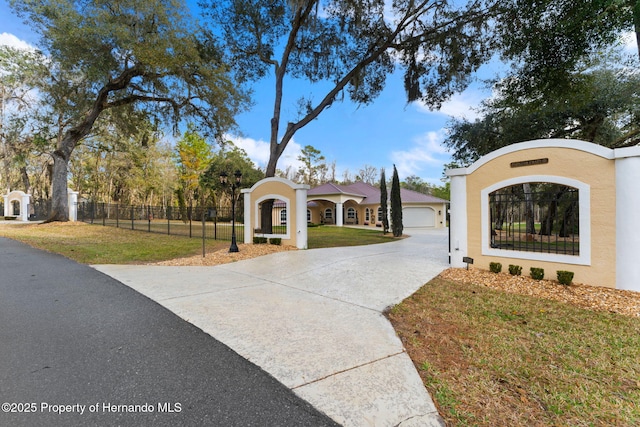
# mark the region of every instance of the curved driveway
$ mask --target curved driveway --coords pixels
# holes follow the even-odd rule
[[[403,300],[448,266],[446,230],[408,229],[411,237],[395,242],[367,246],[291,251],[214,267],[192,267],[99,265],[94,267],[154,300],[230,347],[248,360],[258,365],[315,407],[344,426],[439,426],[443,424],[412,363],[390,324],[382,314],[385,309]]]

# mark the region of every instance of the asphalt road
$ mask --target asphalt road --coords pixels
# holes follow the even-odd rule
[[[0,426],[89,426],[94,425],[153,426],[333,426],[337,424],[298,397],[268,374],[213,338],[154,302],[104,274],[60,256],[40,251],[8,239],[0,238],[0,404]]]

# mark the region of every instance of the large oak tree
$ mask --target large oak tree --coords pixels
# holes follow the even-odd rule
[[[50,220],[68,221],[67,183],[69,162],[74,149],[88,136],[105,111],[110,110],[110,117],[117,117],[123,107],[133,108],[176,124],[183,116],[192,116],[202,124],[207,131],[220,136],[231,125],[243,99],[236,90],[214,44],[201,42],[194,33],[198,30],[181,0],[150,0],[135,2],[123,0],[11,0],[11,6],[41,37],[39,46],[48,57],[50,72],[48,84],[40,89],[52,109],[58,115],[55,148],[53,152],[52,209]],[[127,120],[127,114],[120,114],[117,120]]]
[[[212,33],[220,35],[230,62],[240,79],[249,82],[269,76],[273,79],[273,112],[270,125],[270,154],[265,176],[275,176],[278,160],[296,132],[315,119],[335,102],[347,98],[357,104],[370,104],[383,90],[387,77],[399,69],[403,73],[408,102],[418,100],[436,108],[453,93],[464,88],[471,73],[486,60],[490,52],[488,34],[492,16],[492,0],[473,0],[465,3],[443,0],[398,0],[391,2],[379,0],[201,0],[200,4],[209,20]],[[303,79],[313,84],[319,96],[315,97],[306,92],[297,94],[297,116],[283,117],[283,100],[289,79]]]

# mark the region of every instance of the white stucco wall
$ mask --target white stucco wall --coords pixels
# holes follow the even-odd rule
[[[640,253],[640,231],[638,217],[640,210],[640,147],[632,147],[624,149],[616,150],[616,258],[616,287],[622,289],[640,291],[640,268],[638,264],[638,257]]]

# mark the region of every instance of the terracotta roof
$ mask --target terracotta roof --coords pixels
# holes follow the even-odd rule
[[[355,183],[347,185],[340,185],[332,183],[326,183],[311,189],[307,192],[308,196],[321,195],[343,194],[364,196],[363,201],[359,204],[378,204],[380,201],[380,188],[360,181]],[[425,194],[402,188],[401,189],[401,199],[403,203],[446,203],[448,201],[434,196]],[[388,194],[390,194],[390,190],[388,187]]]

